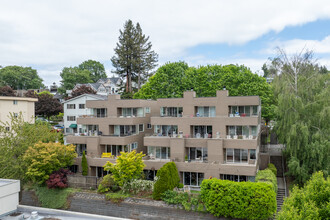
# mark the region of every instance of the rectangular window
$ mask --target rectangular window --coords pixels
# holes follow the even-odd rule
[[[256,138],[257,134],[257,126],[251,126],[251,135],[254,137],[252,138]]]
[[[173,136],[174,132],[175,134],[179,134],[177,133],[178,127],[175,125],[156,125],[155,128],[154,132],[158,135],[156,136],[171,136],[169,137]]]
[[[131,148],[130,151],[136,150],[138,148],[138,144],[139,143],[135,142],[131,144]]]
[[[18,104],[18,101],[17,100],[13,100],[13,104],[16,105]]]
[[[98,118],[108,117],[107,116],[107,109],[105,108],[98,108],[94,110],[94,115],[96,113],[95,117],[96,116]]]
[[[248,176],[238,175],[230,175],[224,174],[223,177],[224,180],[228,180],[238,182],[246,182],[248,180]]]
[[[139,132],[143,132],[144,130],[144,124],[139,124]]]
[[[148,156],[150,156],[150,159],[170,159],[170,148],[168,147],[162,147],[148,146]]]
[[[248,161],[248,150],[246,149],[237,149],[227,148],[226,151],[226,162],[229,163],[247,163]]]
[[[76,120],[75,116],[67,116],[67,121],[75,121]]]
[[[196,186],[200,186],[204,178],[204,173],[188,172],[183,172],[183,181],[184,185]]]
[[[85,109],[85,104],[79,104],[79,109]]]
[[[251,160],[255,160],[256,158],[256,151],[257,150],[253,149],[248,150],[250,151],[250,158]]]
[[[14,113],[14,118],[18,118],[18,113]]]
[[[233,162],[233,158],[234,152],[233,154],[233,149],[228,148],[227,147],[226,152],[227,157],[226,162]]]
[[[252,115],[254,116],[258,115],[258,106],[252,106]]]
[[[75,109],[75,104],[67,104],[67,109]]]
[[[151,124],[147,124],[147,129],[152,129],[152,128]]]
[[[193,126],[193,132],[194,132],[193,134],[194,138],[212,138],[212,126]]]
[[[10,131],[10,127],[5,127],[6,131]]]
[[[197,109],[196,116],[199,117],[215,117],[215,106],[198,106]]]
[[[192,161],[196,161],[205,162],[207,161],[207,148],[197,147],[198,148],[194,147],[190,147],[188,150],[188,159]]]
[[[150,113],[150,107],[145,107],[145,113]]]
[[[144,117],[144,108],[140,107],[138,108],[122,108],[122,116],[125,117]]]
[[[181,107],[161,107],[160,110],[160,115],[163,117],[182,117],[183,108]]]

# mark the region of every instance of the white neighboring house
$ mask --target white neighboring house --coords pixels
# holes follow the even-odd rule
[[[119,91],[121,79],[117,77],[113,77],[109,78],[104,78],[100,79],[95,83],[77,84],[75,86],[72,90],[67,90],[66,92],[70,98],[72,91],[80,87],[80,86],[84,85],[90,88],[96,92],[96,94],[100,95],[104,95],[115,94]]]
[[[92,94],[85,94],[78,96],[63,102],[64,116],[64,130],[65,134],[73,134],[82,133],[86,132],[82,130],[82,125],[77,125],[77,118],[80,117],[86,117],[90,116],[94,114],[93,109],[86,108],[86,101],[89,100],[106,100],[107,96]]]

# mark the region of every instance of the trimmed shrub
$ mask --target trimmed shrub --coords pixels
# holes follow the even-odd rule
[[[214,178],[212,179],[204,179],[201,185],[201,198],[208,212],[218,217],[222,216],[226,217],[248,219],[266,219],[272,217],[276,210],[276,194],[270,185],[265,183],[243,182],[236,182],[225,180],[221,180]]]
[[[48,180],[46,182],[47,186],[49,189],[54,188],[68,188],[67,175],[71,173],[68,169],[65,169],[61,168],[60,170],[56,171],[55,171],[50,175]]]
[[[154,185],[153,195],[153,199],[159,200],[161,197],[162,193],[163,193],[168,190],[172,190],[176,187],[179,186],[180,179],[177,168],[174,162],[168,162],[158,171],[156,177],[157,177],[157,181]]]
[[[104,193],[109,191],[113,191],[114,192],[118,190],[119,188],[114,179],[112,175],[111,174],[107,174],[109,175],[104,176],[101,182],[98,187],[98,193]]]
[[[85,152],[84,150],[83,152],[81,165],[82,167],[82,174],[83,176],[87,176],[88,174],[88,166],[86,157]]]
[[[276,175],[274,175],[273,171],[269,170],[271,169],[266,169],[264,170],[259,170],[256,176],[255,181],[258,182],[264,182],[269,184],[272,185],[273,188],[276,193],[278,189],[277,186],[277,180]]]
[[[268,169],[269,169],[273,172],[276,177],[277,175],[277,170],[274,164],[270,163],[268,165]]]

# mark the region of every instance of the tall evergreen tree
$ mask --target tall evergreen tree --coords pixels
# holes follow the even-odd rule
[[[139,24],[135,26],[131,20],[127,20],[124,25],[124,31],[120,30],[119,41],[115,49],[115,55],[111,59],[112,64],[115,68],[114,73],[118,74],[122,78],[123,78],[122,82],[126,84],[121,86],[124,87],[125,85],[125,93],[131,93],[135,90],[140,88],[143,82],[145,82],[149,76],[151,71],[156,65],[157,60],[158,56],[155,52],[151,50],[152,45],[149,41],[149,37],[146,37],[142,32],[142,30]],[[133,81],[137,86],[133,85]]]

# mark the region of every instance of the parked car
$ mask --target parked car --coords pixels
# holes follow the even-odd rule
[[[54,129],[58,131],[64,129],[64,126],[63,126],[59,124],[55,125],[54,124],[53,129]]]

